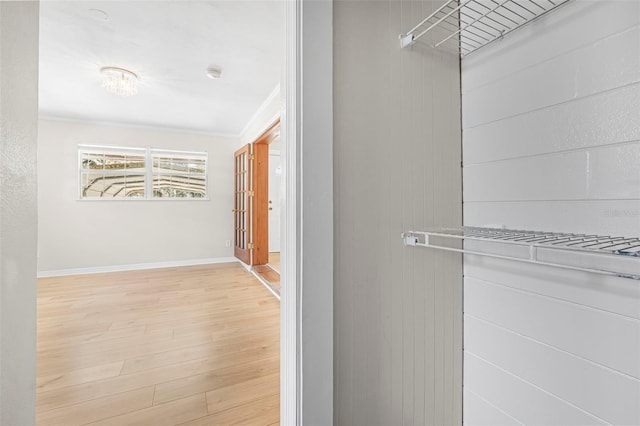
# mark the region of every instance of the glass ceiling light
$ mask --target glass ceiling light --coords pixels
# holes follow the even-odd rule
[[[134,73],[126,69],[114,67],[103,67],[100,71],[103,76],[102,87],[109,92],[116,95],[126,97],[136,95],[138,90],[137,91],[138,76]]]

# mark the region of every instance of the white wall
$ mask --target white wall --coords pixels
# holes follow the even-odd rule
[[[226,240],[233,240],[233,152],[239,141],[235,139],[141,128],[108,126],[45,120],[40,120],[38,149],[39,255],[38,267],[41,272],[69,269],[218,258],[233,256],[233,247],[225,247]],[[147,147],[208,152],[209,200],[78,200],[77,144],[85,144]]]
[[[508,228],[631,236],[640,236],[640,2],[634,1],[574,1],[500,41],[465,58],[462,63],[464,159],[464,216],[466,225],[504,224]],[[640,284],[636,281],[469,256],[465,260],[465,403],[464,418],[466,424],[640,424]]]
[[[36,199],[36,146],[37,140],[39,3],[27,1],[23,2],[0,2],[0,425],[35,425],[36,281],[37,208]]]
[[[462,260],[460,255],[402,246],[401,232],[440,226],[460,226],[462,221],[459,59],[457,55],[432,49],[422,41],[409,49],[400,49],[398,35],[407,31],[441,4],[437,1],[345,1],[334,2],[334,123],[335,265],[335,340],[335,386],[334,405],[336,425],[453,425],[462,423]]]

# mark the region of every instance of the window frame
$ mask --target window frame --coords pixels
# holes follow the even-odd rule
[[[77,167],[78,177],[78,191],[77,196],[79,201],[157,201],[210,201],[209,194],[209,160],[207,151],[189,151],[160,149],[148,147],[144,148],[136,147],[111,146],[97,145],[79,144],[77,149],[78,161]],[[143,176],[144,180],[144,191],[143,196],[137,197],[91,197],[83,196],[83,176],[87,173],[82,164],[83,154],[105,154],[108,153],[114,153],[123,154],[130,153],[140,155],[144,155],[145,161],[144,173],[132,173],[133,176]],[[153,166],[153,162],[154,156],[176,156],[172,158],[186,159],[204,160],[204,197],[158,197],[154,196],[153,187],[153,178],[159,173],[154,173]],[[114,170],[107,173],[117,175],[121,170]],[[161,173],[165,175],[170,175],[173,173]]]

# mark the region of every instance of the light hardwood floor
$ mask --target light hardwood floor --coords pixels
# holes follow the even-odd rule
[[[38,283],[37,421],[39,426],[92,424],[109,425],[229,425],[274,425],[279,423],[279,302],[259,281],[238,264],[225,264],[40,279]]]
[[[266,283],[276,294],[280,295],[280,291],[281,287],[280,282],[280,274],[272,269],[269,265],[258,265],[253,267],[253,269]]]
[[[268,265],[275,271],[279,273],[280,273],[281,259],[281,253],[279,252],[270,252],[269,254],[268,261]]]
[[[269,252],[269,263],[266,265],[258,265],[253,267],[253,269],[266,283],[276,294],[280,295],[281,288],[280,271],[280,252]]]

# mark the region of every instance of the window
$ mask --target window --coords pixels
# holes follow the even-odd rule
[[[207,152],[190,152],[135,148],[104,147],[81,145],[79,149],[80,199],[106,198],[110,199],[127,198],[150,199],[174,199],[178,198],[195,199],[204,199],[207,195]]]
[[[207,153],[181,153],[166,151],[151,150],[151,155],[153,163],[153,198],[204,198],[206,195],[206,185],[207,181],[206,170]]]
[[[79,151],[80,165],[81,198],[98,198],[102,197],[109,198],[143,198],[145,194],[146,149],[116,148],[101,148],[81,147]]]

